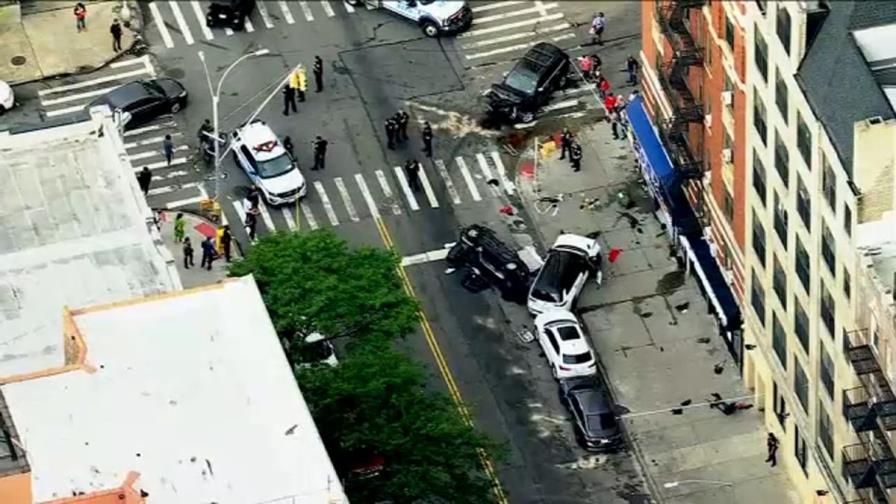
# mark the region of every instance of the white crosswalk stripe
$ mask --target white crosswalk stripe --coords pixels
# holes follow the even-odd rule
[[[347,212],[352,221],[357,222],[360,220],[358,216],[346,187],[341,177],[335,177],[333,180],[342,199]]]
[[[275,230],[275,227],[267,206],[264,202],[259,202],[259,208],[262,219],[267,229],[272,232]]]
[[[305,218],[311,230],[315,230],[318,229],[318,225],[316,219],[315,219],[310,207],[307,203],[303,201],[300,204],[301,213]]]
[[[43,97],[50,94],[56,94],[94,86],[100,84],[133,78],[151,73],[145,68],[138,69],[97,78],[68,85],[59,86],[45,90],[39,91],[39,96]],[[49,103],[43,100],[40,102],[45,105]]]
[[[515,186],[509,178],[499,153],[495,151],[491,151],[489,154],[494,164],[504,190],[509,195],[513,195],[515,191]]]
[[[166,47],[170,49],[174,47],[174,43],[168,30],[163,17],[156,2],[150,2],[149,6],[155,26],[158,30]]]
[[[245,31],[250,33],[255,31],[254,26],[250,19],[246,17],[244,26],[245,30]]]
[[[432,208],[438,208],[439,204],[437,200],[434,192],[429,182],[425,169],[421,165],[421,169],[418,171],[421,184],[423,186],[424,192]]]
[[[289,230],[294,230],[296,227],[296,223],[293,214],[295,207],[282,207],[281,210],[282,215],[286,223]]]
[[[264,1],[261,1],[256,4],[263,21],[265,27],[269,29],[274,27],[274,24],[272,22],[268,13],[266,5]]]
[[[381,170],[375,170],[375,174],[383,193],[388,201],[394,215],[400,215],[402,212],[400,206],[397,202],[391,189],[388,183],[387,178]]]
[[[155,196],[169,193],[185,189],[190,189],[199,187],[199,182],[191,182],[186,184],[178,185],[164,186],[152,188],[148,191],[148,196]]]
[[[284,17],[284,20],[289,24],[294,24],[295,21],[286,1],[280,0],[278,4]]]
[[[321,0],[320,3],[323,8],[324,11],[328,17],[334,17],[335,13],[332,7],[329,2],[330,1],[325,0]]]
[[[395,166],[394,171],[400,186],[412,210],[419,210],[419,206],[415,197],[405,177],[403,169],[399,166]]]
[[[472,198],[476,201],[481,201],[481,196],[470,172],[463,158],[461,157],[456,157],[455,160],[467,185]]]
[[[506,1],[499,1],[488,3],[482,3],[471,8],[474,13],[483,12],[520,4],[527,3],[522,0],[508,0]]]
[[[453,204],[458,206],[461,202],[460,197],[456,189],[444,163],[445,162],[440,159],[434,161],[435,166],[445,185]]]
[[[540,25],[550,21],[554,21],[564,18],[562,13],[549,14],[549,15],[526,19],[520,21],[482,28],[473,30],[457,35],[458,38],[464,39],[488,34],[503,31],[519,28],[531,25]]]
[[[490,169],[486,160],[485,156],[481,153],[477,153],[476,156],[477,162],[480,168],[480,170],[485,178],[486,182],[488,182],[495,178]]]
[[[209,28],[206,23],[205,17],[203,13],[200,5],[197,0],[193,0],[189,3],[191,3],[192,9],[202,32],[206,40],[211,40],[214,36]]]
[[[499,20],[535,13],[540,13],[543,15],[545,9],[557,7],[558,3],[550,3],[530,8],[510,10],[502,13],[481,17],[474,18],[473,22],[473,26],[475,26]]]
[[[306,20],[310,22],[314,20],[313,14],[307,1],[301,0],[303,1],[299,1],[299,4],[306,19]]]
[[[571,28],[570,23],[565,22],[545,28],[538,29],[533,32],[521,32],[499,37],[490,37],[483,40],[462,45],[462,49],[471,49],[501,44],[522,39],[530,38],[534,35],[543,35]]]
[[[332,226],[338,226],[339,222],[328,196],[323,185],[320,181],[315,181],[314,184],[315,189],[320,198],[327,216]]]
[[[354,13],[355,11],[354,7],[347,2],[343,0],[343,5],[348,13]]]
[[[183,37],[188,45],[192,45],[194,42],[190,29],[180,9],[179,3],[173,0],[169,0],[168,3],[174,15],[176,21]]]
[[[380,216],[379,210],[362,175],[359,173],[355,175],[356,182],[360,189],[363,197],[372,216],[379,218]]]
[[[237,213],[238,214],[241,225],[245,224],[247,216],[244,208],[244,204],[242,200],[232,200],[232,206]]]

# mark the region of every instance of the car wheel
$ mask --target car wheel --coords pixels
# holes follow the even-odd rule
[[[427,21],[422,24],[422,31],[424,35],[431,38],[438,37],[440,33],[439,27],[433,21]]]
[[[577,444],[582,448],[587,450],[588,448],[583,435],[582,434],[580,429],[576,426],[575,428],[574,426],[574,436]]]
[[[181,110],[181,106],[180,102],[176,102],[171,106],[170,110],[172,114],[176,113]]]
[[[534,121],[535,117],[535,113],[530,111],[526,111],[528,112],[519,112],[518,111],[517,116],[522,123],[529,123]]]

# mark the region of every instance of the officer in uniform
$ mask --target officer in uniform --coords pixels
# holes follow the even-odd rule
[[[322,78],[323,74],[323,70],[322,59],[318,56],[314,57],[313,71],[316,87],[316,92],[323,92],[323,82]]]
[[[561,154],[560,159],[563,160],[570,151],[573,139],[573,136],[569,129],[570,128],[564,128],[560,139],[561,149]]]
[[[405,165],[405,170],[407,174],[409,184],[411,189],[415,192],[419,192],[420,188],[420,182],[419,175],[420,165],[418,161],[414,159],[408,159]]]
[[[396,113],[395,117],[398,127],[398,131],[396,137],[397,142],[402,142],[408,140],[407,130],[409,122],[409,115],[405,111],[400,110]]]
[[[398,127],[394,117],[389,117],[385,122],[385,129],[387,137],[387,145],[388,149],[393,150],[395,149],[395,144],[397,135]]]
[[[572,167],[574,172],[579,172],[581,168],[580,167],[582,156],[582,149],[581,145],[577,142],[573,141],[570,150],[570,159]]]
[[[288,116],[290,107],[294,113],[297,113],[297,108],[295,100],[295,93],[296,89],[291,86],[288,82],[284,87],[282,91],[284,98],[284,108],[283,115]]]
[[[431,158],[433,154],[432,140],[433,142],[433,132],[431,127],[428,121],[425,121],[422,133],[422,138],[424,145],[424,151],[426,156]]]
[[[312,141],[313,147],[314,164],[311,170],[325,169],[325,159],[328,142],[320,136],[317,136],[313,142]]]

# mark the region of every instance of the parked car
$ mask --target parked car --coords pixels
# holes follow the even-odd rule
[[[0,80],[0,115],[9,110],[13,108],[14,104],[14,93],[10,85],[4,81]]]
[[[167,78],[158,78],[132,82],[121,86],[92,101],[90,106],[108,105],[114,112],[119,112],[123,114],[122,121],[125,125],[125,129],[129,129],[163,115],[180,111],[187,103],[188,94],[184,86],[175,79]]]
[[[324,365],[332,367],[336,367],[338,363],[334,345],[322,335],[319,333],[315,332],[308,335],[305,339],[305,344],[300,346],[297,350],[297,368],[303,368],[318,365]]]
[[[527,296],[530,271],[526,265],[513,250],[497,238],[493,230],[480,225],[472,225],[462,230],[458,240],[449,251],[445,261],[453,268],[468,268],[478,275],[482,276],[498,289],[506,300],[523,303]]]
[[[619,448],[623,441],[622,433],[614,411],[612,400],[598,377],[593,376],[562,379],[559,384],[559,394],[561,402],[566,406],[572,416],[575,435],[577,442],[585,449],[591,451],[611,451]]]
[[[206,17],[206,25],[209,27],[228,27],[235,30],[243,30],[245,25],[246,18],[250,16],[255,7],[256,0],[231,0],[222,2],[214,2],[209,5]]]
[[[474,13],[466,1],[454,0],[345,0],[349,4],[355,6],[365,4],[377,8],[381,8],[396,14],[417,24],[421,29],[424,35],[428,37],[435,37],[467,30],[472,24]]]
[[[563,379],[578,376],[587,376],[597,374],[597,364],[595,355],[587,341],[577,318],[571,312],[559,310],[544,312],[535,318],[535,323],[538,341],[551,367],[552,375],[557,379]]]
[[[275,134],[265,122],[257,119],[231,132],[232,151],[234,160],[243,170],[254,185],[258,186],[266,203],[273,205],[281,205],[294,202],[307,194],[306,182],[300,171],[297,163],[287,152]]]
[[[493,85],[486,95],[488,109],[491,114],[523,122],[530,122],[534,120],[538,109],[547,102],[555,91],[567,85],[571,63],[568,54],[553,44],[542,42],[529,49],[504,78],[501,83]]]
[[[564,234],[559,236],[548,253],[544,263],[538,272],[530,291],[527,304],[530,312],[536,314],[551,310],[571,310],[589,275],[596,274],[599,282],[601,277],[599,269],[601,260],[600,247],[597,240],[574,234]]]

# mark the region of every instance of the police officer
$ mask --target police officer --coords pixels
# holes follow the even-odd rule
[[[581,145],[577,142],[573,140],[570,150],[570,161],[574,172],[579,172],[581,168],[580,167],[582,156],[582,150]]]
[[[414,192],[419,192],[420,188],[420,184],[419,175],[420,165],[418,161],[414,159],[408,159],[405,165],[405,170],[407,174],[409,184],[411,188]]]
[[[297,113],[297,108],[296,104],[295,99],[296,88],[292,87],[288,82],[284,87],[282,91],[284,99],[284,108],[283,115],[288,116],[290,107],[294,113]]]
[[[313,146],[314,166],[313,164],[312,170],[325,169],[325,159],[328,142],[320,136],[316,136],[315,140],[312,142]]]
[[[323,92],[323,70],[322,59],[318,56],[314,57],[313,71],[316,87],[316,92]]]
[[[408,140],[407,130],[409,122],[409,116],[404,110],[400,110],[396,113],[395,117],[398,127],[398,131],[396,137],[396,141],[402,142]]]
[[[422,138],[424,145],[424,152],[427,157],[431,158],[433,154],[433,149],[432,145],[433,137],[433,132],[431,127],[428,121],[425,121],[422,133]]]
[[[570,151],[570,148],[573,140],[573,136],[569,129],[565,127],[563,130],[560,140],[561,150],[561,154],[560,159],[563,160]]]
[[[259,208],[260,202],[260,190],[256,185],[252,185],[249,190],[246,199],[250,204],[250,208],[247,210],[255,210]]]
[[[388,149],[394,150],[398,130],[398,126],[396,122],[394,117],[391,117],[385,121],[385,129],[387,137],[387,145]]]

